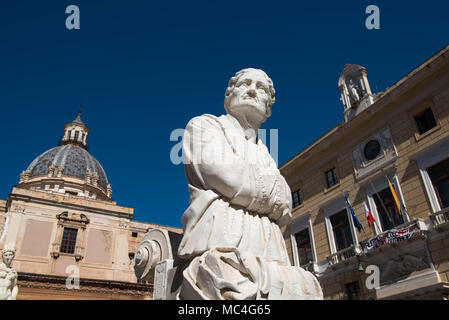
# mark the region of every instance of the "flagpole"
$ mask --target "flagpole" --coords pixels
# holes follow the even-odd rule
[[[379,219],[374,219],[374,222],[377,227],[380,233],[382,230],[380,227],[380,226],[377,221]],[[353,185],[353,189],[357,192],[360,197],[362,201],[362,203],[364,202],[363,198],[360,193],[360,192],[355,189]],[[369,203],[368,204],[369,206]]]
[[[343,190],[341,190],[342,193],[345,199],[345,205],[347,209],[350,212],[353,223],[353,225],[355,225],[354,221],[354,217],[358,220],[355,214],[355,212],[353,208],[354,216],[352,213],[349,207],[347,206],[351,206],[349,202],[349,198],[348,198]],[[364,229],[359,220],[358,222],[360,226],[360,227],[363,231],[365,233]]]
[[[389,211],[386,208],[381,198],[375,188],[371,180],[368,177],[369,184],[370,182],[372,189],[373,187],[373,191],[377,196],[382,205],[383,209],[384,209],[389,220],[392,225],[394,225],[392,218],[390,215]],[[380,218],[379,214],[378,217],[379,218]]]
[[[404,212],[408,216],[407,210],[404,203],[403,204],[402,198],[399,197],[399,194],[397,194],[397,196],[400,206],[400,210]],[[387,179],[388,181],[389,179],[387,173],[383,170],[385,169],[381,169],[382,173],[384,174]],[[402,212],[399,214],[402,215]],[[392,179],[393,181],[395,180],[393,179]],[[404,221],[404,216],[403,219]],[[394,185],[393,186],[394,188]]]

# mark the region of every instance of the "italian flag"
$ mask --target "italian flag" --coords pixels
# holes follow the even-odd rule
[[[365,211],[365,215],[368,222],[369,227],[371,227],[371,224],[375,223],[375,220],[371,212],[366,204],[364,200],[360,194],[359,192],[359,194],[360,198],[363,204]]]

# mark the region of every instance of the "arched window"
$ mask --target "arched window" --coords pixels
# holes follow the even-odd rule
[[[74,140],[77,141],[78,141],[79,135],[79,131],[75,131],[75,135]]]

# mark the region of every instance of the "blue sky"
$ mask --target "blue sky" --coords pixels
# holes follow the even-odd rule
[[[55,146],[62,136],[63,125],[75,118],[80,102],[84,104],[83,119],[91,130],[88,140],[91,154],[97,158],[104,168],[113,189],[113,198],[118,204],[135,208],[135,220],[181,227],[180,217],[187,207],[189,197],[182,165],[173,165],[170,161],[170,149],[176,144],[169,139],[172,130],[184,127],[192,117],[206,113],[223,114],[223,98],[228,79],[237,71],[246,67],[262,68],[273,79],[276,90],[276,100],[271,117],[262,128],[279,130],[279,164],[286,161],[341,121],[343,108],[339,100],[337,80],[345,64],[356,63],[366,67],[373,92],[384,90],[448,44],[449,2],[429,0],[425,2],[397,1],[314,1],[307,3],[296,1],[197,1],[193,0],[117,1],[84,0],[80,1],[26,1],[2,0],[0,4],[0,96],[2,151],[0,159],[0,199],[6,199],[12,187],[18,183],[19,175],[35,157]],[[375,3],[380,9],[380,30],[366,30],[365,25],[365,7]],[[67,30],[65,8],[72,4],[80,6],[81,30]]]

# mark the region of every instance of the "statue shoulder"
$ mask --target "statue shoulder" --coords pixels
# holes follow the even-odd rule
[[[220,125],[220,117],[215,116],[210,114],[205,114],[198,116],[191,119],[188,123],[186,127],[187,130],[193,128],[193,127],[200,128],[204,130],[210,127],[219,127]]]

